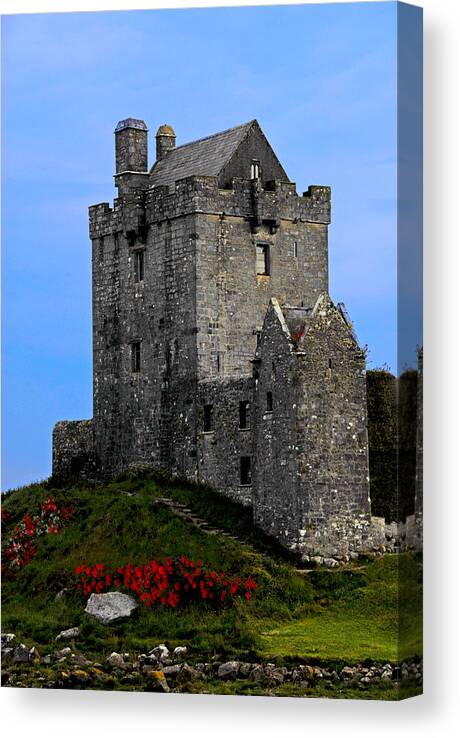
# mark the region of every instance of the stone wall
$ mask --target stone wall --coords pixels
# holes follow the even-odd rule
[[[198,389],[198,411],[197,415],[198,437],[198,481],[206,483],[235,500],[245,505],[250,505],[252,501],[252,487],[241,483],[241,457],[251,458],[253,453],[252,444],[252,435],[253,381],[251,376],[247,378],[230,378],[223,380],[212,380],[200,382]],[[206,432],[204,421],[204,406],[212,406],[212,429]],[[240,428],[240,402],[248,402],[246,427]]]
[[[295,375],[295,360],[292,356],[289,340],[281,321],[279,308],[272,303],[267,313],[256,356],[254,368],[254,460],[253,493],[254,520],[265,532],[278,538],[286,545],[291,546],[297,542],[298,532],[301,527],[301,502],[302,488],[299,470],[299,459],[298,428],[296,410],[298,405],[299,391]]]
[[[55,479],[61,479],[66,478],[70,475],[79,476],[84,479],[94,479],[96,475],[96,460],[94,454],[94,425],[92,420],[81,420],[77,421],[61,421],[56,423],[53,430],[53,443],[52,474]]]
[[[234,177],[249,178],[251,161],[255,160],[259,162],[261,179],[264,186],[270,181],[276,179],[283,181],[290,181],[258,124],[256,124],[250,128],[244,139],[238,147],[228,163],[223,169],[219,178],[219,187],[227,187]]]
[[[94,366],[94,412],[96,428],[96,445],[103,475],[126,467],[130,463],[144,462],[175,473],[186,473],[188,456],[184,446],[194,441],[194,417],[180,415],[184,406],[193,407],[195,380],[196,338],[194,218],[192,214],[171,220],[163,220],[140,229],[141,216],[123,213],[138,206],[128,197],[117,201],[114,210],[98,208],[92,211],[93,259],[93,344]],[[134,258],[137,250],[143,251],[144,279],[136,282]],[[140,341],[140,371],[132,371],[132,343]]]
[[[200,379],[209,379],[220,375],[226,377],[238,374],[249,376],[252,372],[251,364],[270,298],[274,296],[282,303],[311,305],[328,286],[327,225],[282,220],[274,233],[268,225],[261,225],[256,233],[252,233],[250,221],[243,217],[203,215],[197,215],[197,321],[198,343],[198,374]],[[259,242],[269,246],[270,276],[258,276],[256,272],[256,246]]]
[[[365,359],[343,317],[326,296],[321,296],[311,314],[306,312],[300,335],[296,339],[277,303],[273,301],[265,323],[257,356],[259,360],[255,396],[255,466],[254,519],[264,530],[305,555],[341,557],[383,544],[380,530],[372,525],[369,492]],[[272,411],[268,411],[267,395],[272,392]]]

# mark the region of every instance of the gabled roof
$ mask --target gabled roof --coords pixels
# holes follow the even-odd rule
[[[151,170],[151,182],[152,186],[167,185],[172,185],[175,181],[192,175],[201,176],[218,176],[230,159],[252,126],[257,123],[255,119],[244,124],[204,138],[180,146],[170,150],[164,157],[155,163]]]
[[[303,345],[309,329],[311,325],[319,315],[324,314],[324,311],[330,311],[339,317],[348,330],[350,336],[359,348],[358,341],[343,303],[339,303],[336,307],[327,292],[323,292],[318,297],[313,307],[281,305],[277,299],[273,297],[271,298],[267,313],[272,309],[277,317],[282,330],[287,340],[291,350],[302,353]],[[256,353],[257,358],[259,355],[259,348]]]

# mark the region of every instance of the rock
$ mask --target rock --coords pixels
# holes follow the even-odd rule
[[[345,667],[341,670],[340,674],[340,678],[343,680],[351,680],[355,678],[355,671],[356,670],[351,667]]]
[[[68,660],[70,664],[78,666],[87,666],[91,665],[91,661],[87,659],[81,654],[74,654],[72,653]]]
[[[29,650],[24,644],[20,644],[13,650],[13,659],[14,663],[29,663]]]
[[[240,668],[240,663],[236,661],[230,661],[220,665],[218,669],[217,674],[218,678],[225,679],[236,679]]]
[[[286,669],[281,667],[275,667],[267,666],[265,669],[265,673],[268,683],[273,686],[273,685],[282,684],[285,678]]]
[[[116,652],[113,652],[107,657],[106,662],[113,668],[126,669],[126,665],[122,655]]]
[[[81,669],[76,669],[71,672],[71,675],[76,681],[81,682],[85,682],[89,680],[90,679],[89,674],[85,671]]]
[[[338,567],[339,565],[338,561],[336,559],[330,558],[324,558],[323,563],[326,566],[331,568]]]
[[[248,678],[252,667],[253,666],[249,663],[242,663],[241,662],[238,676],[241,678]]]
[[[166,679],[163,671],[152,670],[148,672],[148,690],[155,692],[161,692],[168,693],[170,690]]]
[[[16,638],[15,634],[11,633],[2,633],[1,636],[1,650],[3,654],[3,652],[5,648],[11,648],[15,645]]]
[[[266,680],[266,675],[264,669],[261,665],[256,664],[252,669],[249,675],[249,679],[257,683],[264,683]]]
[[[183,684],[197,680],[202,679],[202,674],[192,667],[186,663],[185,663],[180,667],[180,671],[177,675],[177,681],[182,684]]]
[[[148,665],[152,666],[159,669],[160,663],[156,656],[152,655],[140,655],[139,658],[139,662],[144,665]]]
[[[173,665],[167,666],[163,668],[163,672],[166,678],[169,678],[176,679],[181,669],[181,665],[177,664]]]
[[[29,651],[29,662],[32,663],[39,663],[40,661],[40,655],[38,651],[35,647],[32,647]]]
[[[130,617],[137,607],[137,604],[133,597],[119,592],[109,592],[105,593],[99,594],[92,593],[88,601],[84,612],[93,617],[99,622],[106,625],[126,617]]]
[[[157,659],[158,662],[163,663],[163,661],[169,658],[169,650],[165,644],[160,644],[151,650],[148,655]]]
[[[183,646],[177,646],[173,651],[173,658],[180,659],[184,657],[188,650],[187,647]]]
[[[58,641],[64,639],[70,639],[78,637],[80,635],[80,631],[79,627],[72,627],[72,628],[65,630],[61,631],[58,635],[55,640]]]
[[[69,647],[64,647],[64,648],[60,650],[55,652],[54,656],[58,659],[64,659],[71,655],[73,650]]]
[[[65,587],[59,591],[56,595],[54,599],[56,601],[57,601],[63,598],[64,596],[69,590],[69,589]]]
[[[141,668],[142,673],[147,674],[154,671],[158,671],[158,665],[156,664],[143,664]]]
[[[299,667],[300,677],[302,681],[311,681],[313,680],[315,676],[315,672],[314,667],[313,667],[309,665],[302,665],[300,666]]]

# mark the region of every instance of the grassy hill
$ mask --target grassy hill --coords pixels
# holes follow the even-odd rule
[[[2,599],[2,632],[14,632],[21,641],[36,644],[42,653],[56,648],[55,637],[61,630],[79,625],[82,631],[77,646],[91,657],[100,659],[112,651],[142,651],[164,641],[171,647],[187,644],[191,660],[209,660],[215,655],[251,660],[264,659],[286,664],[302,661],[339,664],[359,662],[368,659],[393,662],[422,654],[421,592],[421,561],[416,557],[387,555],[375,560],[360,560],[339,569],[302,571],[297,561],[252,526],[250,512],[205,488],[139,476],[122,478],[104,486],[89,488],[77,485],[65,489],[51,488],[50,483],[36,484],[6,493],[1,509],[6,512],[2,539],[6,541],[26,513],[34,513],[50,493],[59,504],[74,507],[75,515],[60,533],[39,538],[36,555],[29,564],[4,581]],[[212,568],[236,576],[253,576],[258,586],[252,601],[241,600],[217,613],[203,603],[179,609],[140,606],[132,618],[107,628],[84,616],[84,598],[75,589],[75,566],[103,562],[113,568],[131,561],[135,564],[182,555],[208,563]],[[207,531],[157,501],[160,496],[186,504],[195,515],[210,523]],[[65,587],[68,591],[58,600],[55,596]],[[398,626],[398,602],[402,622]]]

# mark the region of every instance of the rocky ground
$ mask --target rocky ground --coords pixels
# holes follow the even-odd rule
[[[36,647],[18,643],[14,634],[2,634],[2,685],[12,687],[62,688],[73,689],[118,689],[159,692],[185,692],[218,693],[239,692],[266,694],[286,694],[311,695],[312,689],[319,686],[331,689],[344,686],[360,691],[385,685],[394,687],[405,682],[411,683],[413,691],[421,692],[422,676],[422,662],[404,662],[400,665],[373,663],[345,665],[337,669],[323,665],[297,664],[290,668],[272,663],[248,663],[240,661],[221,661],[216,656],[210,663],[188,663],[186,646],[176,647],[172,653],[164,644],[157,645],[147,653],[134,654],[113,652],[100,661],[90,660],[75,647],[75,641],[78,637],[78,628],[72,628],[59,634],[56,640],[60,646],[66,640],[71,643],[43,656]],[[229,689],[229,683],[233,683],[233,689]]]
[[[9,492],[2,501],[2,534],[9,548],[23,529],[53,502],[57,509],[73,511],[56,534],[37,537],[35,555],[24,565],[13,567],[2,583],[2,684],[11,687],[51,688],[348,698],[391,700],[422,693],[422,562],[420,556],[405,554],[360,559],[338,567],[314,560],[305,566],[255,529],[247,511],[204,488],[157,480],[147,476],[115,480],[102,487],[50,488],[48,482]],[[135,588],[109,583],[113,591],[82,593],[76,571],[95,564],[113,572],[128,565],[141,567],[153,560],[182,557],[203,561],[210,570],[257,584],[252,597],[230,600],[225,607],[199,601],[176,607],[163,604],[148,608]]]

